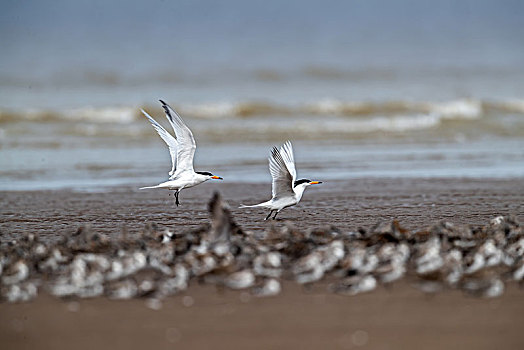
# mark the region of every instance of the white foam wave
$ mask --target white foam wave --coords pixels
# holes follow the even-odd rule
[[[312,134],[322,134],[326,133],[339,134],[341,133],[348,134],[369,133],[382,131],[387,132],[399,132],[428,129],[436,126],[440,123],[441,119],[438,115],[432,114],[424,115],[401,116],[385,117],[375,117],[363,119],[343,119],[324,121],[322,123],[308,122],[301,122],[296,125],[299,131]]]
[[[487,113],[513,113],[524,114],[524,100],[519,99],[487,102],[473,99],[460,99],[442,102],[410,101],[347,101],[331,98],[325,98],[318,101],[286,105],[269,102],[242,101],[238,102],[224,101],[189,104],[172,103],[174,107],[184,116],[205,119],[224,119],[275,116],[282,116],[299,117],[315,115],[326,116],[340,116],[352,118],[373,118],[385,116],[389,118],[387,123],[402,123],[404,116],[416,117],[412,120],[423,120],[422,115],[431,115],[439,120],[448,119],[473,120],[481,118]],[[138,106],[110,107],[101,108],[89,107],[62,110],[58,111],[36,110],[9,111],[0,109],[0,122],[27,121],[81,121],[97,123],[112,123],[125,124],[141,118]],[[163,112],[158,106],[148,106],[144,107],[155,115]],[[371,124],[377,119],[371,119]]]
[[[432,104],[429,107],[429,112],[440,116],[445,119],[476,119],[480,118],[483,112],[482,102],[475,100],[469,100],[463,99],[448,102]]]
[[[322,114],[337,114],[342,112],[348,105],[348,103],[344,103],[340,100],[329,98],[324,98],[314,103],[307,105],[305,109],[313,113]]]
[[[482,104],[479,100],[462,99],[439,103],[427,102],[393,101],[381,102],[361,102],[357,101],[351,102],[346,102],[330,98],[326,98],[311,104],[306,105],[305,110],[311,113],[322,114],[351,115],[388,114],[424,113],[437,115],[447,119],[476,119],[482,116],[483,110]]]
[[[230,117],[238,115],[239,104],[237,104],[230,102],[217,102],[215,103],[210,103],[194,104],[184,105],[180,107],[180,113],[202,118],[217,118]]]
[[[424,112],[427,110],[419,104],[403,101],[387,101],[383,102],[361,101],[343,101],[331,98],[325,98],[312,103],[308,103],[301,109],[305,112],[316,114],[355,115],[384,114],[391,114],[410,111],[414,113]]]
[[[96,122],[102,122],[125,123],[133,121],[136,117],[138,108],[134,107],[121,107],[99,108],[87,107],[86,108],[70,109],[61,113],[69,119]]]
[[[99,123],[127,123],[137,118],[139,107],[108,107],[104,108],[86,107],[82,108],[65,109],[60,111],[56,111],[32,109],[28,109],[14,112],[0,109],[0,122],[9,121],[51,121],[55,120],[68,121],[81,121]]]

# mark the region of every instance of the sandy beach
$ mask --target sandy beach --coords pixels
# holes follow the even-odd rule
[[[146,300],[112,301],[101,298],[86,300],[59,300],[42,293],[35,301],[18,304],[0,304],[0,339],[11,349],[123,348],[210,348],[306,348],[433,349],[452,348],[491,349],[497,346],[507,349],[518,349],[524,345],[520,332],[524,321],[524,305],[521,288],[516,283],[509,283],[503,296],[493,299],[471,298],[455,290],[429,296],[412,287],[412,281],[408,277],[388,288],[380,287],[372,292],[351,297],[336,295],[327,291],[327,281],[308,288],[286,281],[279,296],[267,298],[256,298],[248,294],[193,282],[184,293],[165,299],[160,305],[149,305]],[[220,191],[229,204],[235,219],[244,229],[257,231],[291,222],[302,231],[331,224],[345,231],[368,228],[380,221],[396,219],[409,230],[421,229],[442,219],[459,224],[483,225],[497,215],[516,215],[522,220],[524,191],[521,180],[360,179],[351,181],[327,183],[308,190],[299,206],[282,212],[279,221],[264,222],[265,211],[236,209],[239,203],[253,203],[270,195],[270,184],[208,184],[183,192],[180,198],[182,205],[177,209],[166,191],[138,191],[134,188],[124,188],[98,193],[68,191],[3,192],[1,196],[0,230],[3,244],[25,231],[36,231],[43,240],[55,241],[64,235],[71,235],[79,226],[88,225],[95,231],[110,235],[117,234],[124,228],[130,232],[141,230],[148,222],[177,231],[189,230],[208,222],[207,201],[214,189]]]
[[[73,233],[79,226],[86,225],[101,233],[116,234],[124,228],[132,233],[140,230],[148,223],[155,223],[160,227],[182,232],[198,227],[208,221],[207,204],[214,190],[219,191],[230,206],[234,218],[242,228],[250,230],[262,230],[273,224],[278,225],[288,220],[298,228],[304,230],[331,224],[343,231],[356,230],[360,227],[368,228],[381,221],[398,220],[402,226],[412,230],[422,229],[441,220],[450,221],[457,224],[484,225],[495,216],[515,214],[522,220],[524,211],[524,188],[522,180],[420,179],[357,179],[348,181],[327,182],[307,190],[300,204],[282,211],[275,222],[263,220],[267,214],[263,209],[238,209],[239,204],[253,204],[269,199],[271,195],[271,184],[253,184],[220,182],[210,183],[184,191],[180,196],[181,205],[178,209],[168,191],[156,190],[140,191],[135,187],[125,187],[98,193],[65,191],[2,192],[0,200],[0,229],[2,234],[0,239],[4,242],[27,230],[37,230],[42,238],[52,240],[64,235]]]

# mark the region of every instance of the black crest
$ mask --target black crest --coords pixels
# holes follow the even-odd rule
[[[209,172],[205,172],[204,170],[204,172],[196,171],[197,174],[205,175],[209,176],[213,176],[213,174]]]
[[[308,179],[298,179],[300,180],[296,180],[294,183],[294,187],[303,183],[308,183],[312,181]]]

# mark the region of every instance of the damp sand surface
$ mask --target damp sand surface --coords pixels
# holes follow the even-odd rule
[[[208,222],[207,204],[213,191],[219,191],[230,206],[235,221],[245,230],[264,230],[270,225],[283,225],[287,220],[301,230],[332,225],[344,231],[356,230],[360,227],[369,228],[381,221],[398,220],[401,225],[411,230],[423,229],[441,220],[449,221],[458,224],[484,225],[492,218],[499,215],[516,215],[521,222],[524,218],[524,182],[520,179],[484,179],[480,180],[460,179],[356,179],[352,180],[328,182],[308,188],[298,206],[285,209],[278,216],[276,221],[264,221],[266,210],[257,208],[237,209],[240,204],[255,204],[271,198],[271,183],[260,184],[213,182],[182,191],[180,197],[181,206],[177,208],[169,190],[136,190],[141,186],[117,188],[103,192],[77,192],[70,190],[48,191],[16,191],[0,193],[0,240],[5,242],[28,230],[35,230],[43,240],[58,240],[61,236],[74,233],[79,226],[90,225],[93,230],[106,234],[117,234],[123,229],[133,232],[141,231],[147,223],[155,223],[161,228],[167,228],[179,233],[196,228]]]
[[[286,281],[279,296],[268,298],[255,298],[244,292],[235,292],[193,282],[184,294],[167,298],[159,304],[149,303],[144,299],[117,302],[101,298],[86,300],[59,300],[42,294],[33,302],[18,304],[0,304],[0,339],[9,349],[132,348],[275,348],[312,348],[427,349],[458,348],[491,349],[496,347],[518,349],[524,346],[521,333],[524,322],[524,301],[521,287],[510,282],[500,298],[486,299],[468,297],[457,291],[448,291],[434,295],[427,295],[412,287],[408,278],[387,289],[380,287],[373,292],[351,297],[327,293],[327,282],[307,288]],[[182,192],[182,207],[175,208],[171,197],[164,191],[137,191],[133,188],[123,188],[99,193],[69,191],[3,192],[1,196],[0,229],[3,243],[27,231],[38,232],[43,239],[52,241],[72,233],[81,225],[90,225],[92,229],[107,234],[116,234],[125,227],[129,231],[139,231],[147,222],[178,231],[194,229],[208,220],[207,203],[212,191],[219,190],[231,206],[233,217],[244,229],[261,230],[272,224],[282,225],[289,220],[301,230],[331,224],[343,230],[355,230],[359,227],[369,228],[377,222],[396,219],[406,228],[416,231],[440,220],[462,224],[483,225],[496,215],[515,214],[522,222],[524,191],[521,180],[411,179],[362,179],[343,182],[335,182],[308,189],[300,206],[283,211],[276,222],[264,222],[265,211],[252,209],[243,211],[236,208],[239,203],[249,204],[267,198],[270,192],[270,184],[208,184]]]

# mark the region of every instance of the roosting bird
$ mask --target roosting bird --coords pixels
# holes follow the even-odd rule
[[[308,179],[302,179],[296,180],[296,172],[293,151],[291,142],[289,140],[278,149],[273,146],[269,160],[269,167],[272,178],[272,198],[268,201],[254,205],[241,205],[240,208],[260,207],[269,209],[270,211],[265,220],[269,219],[274,211],[273,219],[275,219],[278,213],[282,210],[287,207],[293,206],[299,203],[306,188],[311,185],[323,183],[319,181],[312,181]]]
[[[168,132],[146,112],[141,110],[143,114],[147,117],[159,135],[165,142],[168,146],[172,162],[172,168],[169,174],[169,180],[155,186],[143,187],[139,189],[163,188],[175,191],[176,205],[180,205],[179,196],[181,190],[195,186],[211,179],[222,179],[221,177],[213,175],[212,173],[203,171],[194,171],[193,164],[194,155],[196,148],[196,143],[192,133],[177,112],[166,103],[160,100],[166,116],[174,131],[175,137]]]

